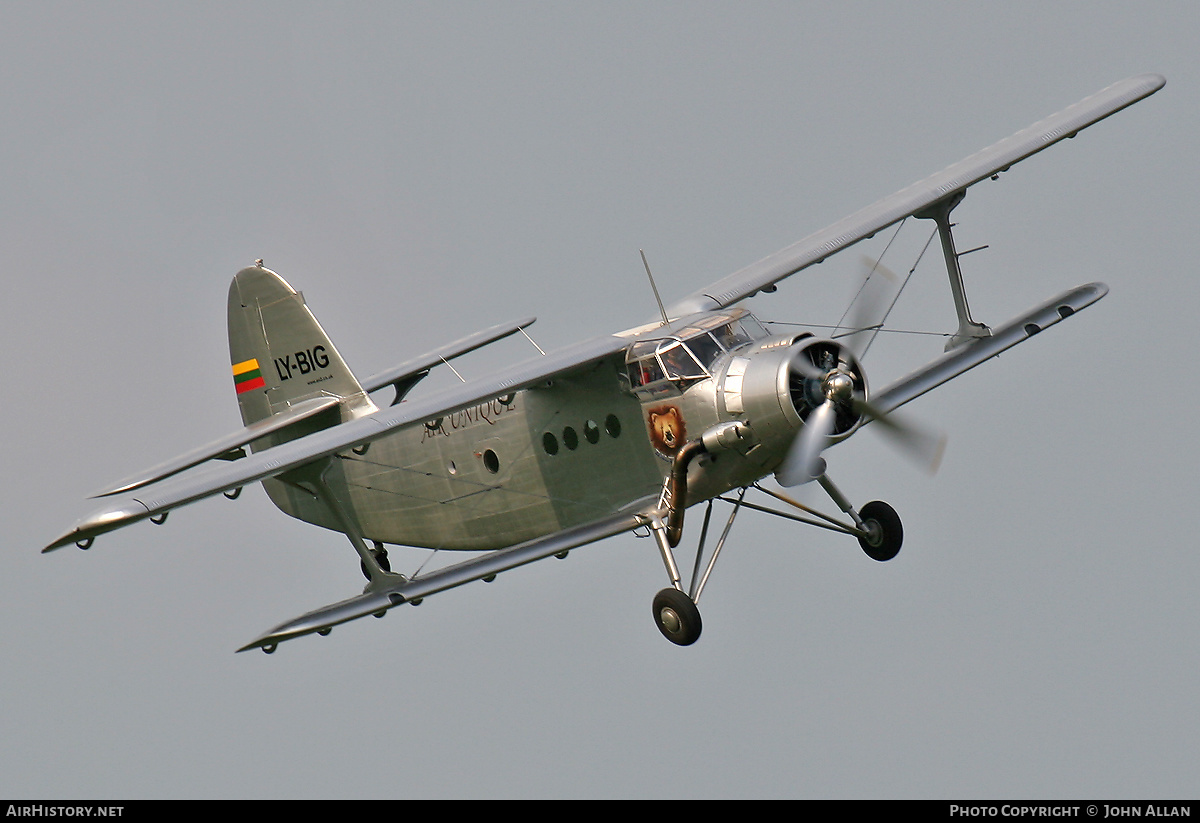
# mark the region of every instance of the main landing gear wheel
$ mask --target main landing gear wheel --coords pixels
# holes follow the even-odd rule
[[[877,561],[886,561],[895,557],[900,550],[903,540],[903,528],[899,516],[891,506],[881,501],[872,501],[863,506],[859,513],[868,536],[859,538],[860,545],[868,556]]]
[[[381,543],[370,550],[373,556],[381,569],[385,572],[391,572],[390,563],[387,552]],[[364,577],[370,580],[370,575],[365,563],[360,560],[360,567]]]
[[[673,643],[682,646],[692,645],[701,635],[702,625],[700,614],[695,604],[689,596],[674,588],[667,588],[660,591],[653,599],[653,613],[656,624],[664,637]]]

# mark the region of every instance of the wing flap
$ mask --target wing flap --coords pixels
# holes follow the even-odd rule
[[[875,233],[958,193],[984,179],[1007,170],[1013,165],[1156,92],[1165,85],[1165,78],[1156,74],[1145,74],[1119,82],[1077,103],[867,207],[685,298],[667,310],[672,317],[729,306]]]
[[[630,509],[587,525],[566,530],[500,550],[408,580],[399,575],[388,574],[377,588],[373,582],[362,595],[318,609],[275,627],[239,649],[239,653],[254,648],[272,648],[280,642],[307,634],[325,631],[336,625],[371,614],[380,615],[392,606],[420,600],[430,595],[496,574],[637,528],[645,522],[642,513],[656,506],[656,498],[646,498]]]

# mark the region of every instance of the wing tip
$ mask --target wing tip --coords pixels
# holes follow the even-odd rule
[[[95,512],[76,524],[73,528],[45,547],[41,553],[46,553],[64,547],[73,543],[84,549],[89,548],[97,536],[145,518],[152,514],[151,510],[138,500],[134,499],[123,505],[116,505]]]
[[[1152,87],[1151,93],[1158,91],[1166,85],[1166,80],[1165,76],[1159,73],[1151,72],[1136,77],[1135,80],[1146,83]]]
[[[237,649],[238,653],[258,648],[269,654],[274,652],[279,643],[309,634],[328,635],[334,626],[371,614],[381,618],[391,607],[407,602],[404,596],[394,591],[367,591],[362,594],[307,613],[277,626]]]

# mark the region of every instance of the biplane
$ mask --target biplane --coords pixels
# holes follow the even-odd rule
[[[161,524],[171,510],[214,495],[236,498],[244,486],[260,481],[272,502],[290,516],[346,535],[368,580],[362,593],[281,624],[240,648],[274,652],[278,643],[423,600],[431,595],[627,532],[652,535],[670,583],[651,602],[655,625],[675,645],[692,645],[702,633],[697,603],[739,511],[769,511],[848,535],[875,561],[891,560],[904,542],[901,519],[888,504],[876,501],[856,508],[830,478],[823,452],[870,424],[891,432],[932,460],[939,444],[893,416],[904,404],[1081,311],[1107,294],[1107,286],[1094,282],[1065,291],[996,328],[977,322],[969,310],[951,216],[969,188],[1159,90],[1165,78],[1151,73],[1121,81],[668,306],[659,301],[660,318],[635,328],[586,340],[424,396],[416,387],[437,366],[526,329],[533,318],[491,327],[365,379],[356,378],[297,291],[260,261],[236,273],[227,296],[231,377],[244,428],[127,480],[96,495],[104,504],[46,547],[46,552],[74,544],[87,550],[99,536],[144,519]],[[875,309],[855,315],[840,335],[770,331],[740,302],[909,217],[932,221],[941,246],[958,323],[941,355],[874,393],[861,364],[864,343],[884,322]],[[412,576],[390,570],[388,545],[471,552],[463,561]],[[688,586],[675,558],[688,508],[706,503]],[[835,504],[841,516],[819,512],[760,482],[773,475],[782,488],[815,482]],[[714,500],[732,504],[728,518],[711,550],[707,545]]]

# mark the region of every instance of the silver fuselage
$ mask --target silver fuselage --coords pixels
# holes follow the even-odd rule
[[[549,383],[459,410],[440,418],[406,427],[363,448],[339,454],[325,476],[365,538],[386,543],[451,550],[487,550],[501,548],[598,519],[660,492],[677,447],[720,421],[751,418],[758,436],[750,449],[702,458],[689,468],[690,504],[750,483],[773,470],[785,445],[802,423],[781,399],[780,376],[790,338],[765,338],[722,351],[689,380],[663,380],[634,390],[628,376],[627,355],[618,355],[555,378]],[[277,478],[263,481],[271,500],[284,512],[305,521],[341,531],[328,509],[304,487]]]

